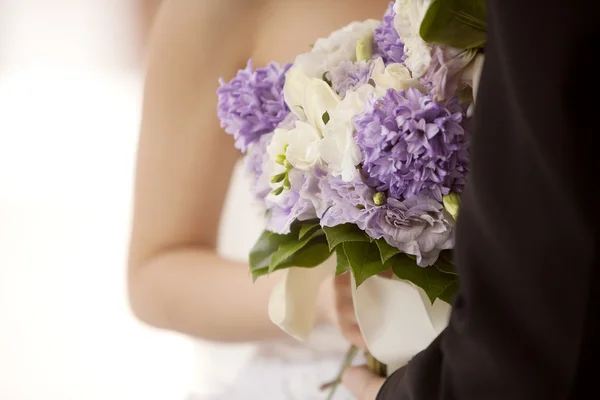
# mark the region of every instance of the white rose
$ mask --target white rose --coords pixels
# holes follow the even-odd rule
[[[319,150],[320,156],[328,165],[331,172],[336,176],[341,176],[343,180],[350,181],[355,178],[357,172],[356,167],[361,162],[361,152],[353,137],[354,131],[353,120],[355,116],[364,111],[369,96],[373,94],[375,90],[371,85],[366,84],[354,91],[347,92],[346,97],[342,100],[337,108],[331,115],[331,120],[325,127],[323,134],[324,137],[320,144]]]
[[[419,33],[422,21],[433,0],[396,0],[394,7],[395,14],[394,25],[399,34],[401,39],[404,44],[404,48],[407,58],[405,63],[412,73],[414,78],[418,78],[425,74],[431,61],[431,51],[430,47],[421,37]]]
[[[399,63],[394,63],[385,67],[381,58],[376,59],[374,62],[374,66],[371,77],[376,87],[376,93],[378,97],[384,96],[388,89],[393,89],[397,91],[404,90],[411,88],[416,88],[422,91],[425,91],[419,79],[412,77],[410,72],[406,67]]]

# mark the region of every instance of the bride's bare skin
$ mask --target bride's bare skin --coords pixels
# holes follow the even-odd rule
[[[381,17],[388,0],[271,0],[166,0],[161,8],[152,34],[137,163],[133,227],[130,250],[129,273],[129,290],[132,309],[139,319],[155,326],[213,340],[228,341],[260,340],[282,334],[268,319],[267,304],[271,288],[277,281],[277,277],[261,278],[254,285],[249,277],[248,266],[223,259],[215,251],[220,215],[233,166],[239,156],[230,137],[223,133],[216,116],[216,91],[218,77],[229,79],[252,57],[257,68],[271,61],[291,62],[298,53],[305,52],[316,39],[354,20]],[[325,285],[319,304],[318,317],[321,322],[328,322],[334,313],[330,285]]]

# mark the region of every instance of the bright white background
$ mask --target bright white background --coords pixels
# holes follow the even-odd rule
[[[149,329],[135,321],[127,306],[125,288],[125,259],[129,227],[132,174],[140,111],[141,73],[136,67],[130,30],[133,25],[127,0],[0,0],[0,400],[176,400],[185,398],[193,373],[193,343],[182,337]]]

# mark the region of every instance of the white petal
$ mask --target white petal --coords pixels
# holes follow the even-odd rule
[[[351,181],[356,175],[356,166],[361,162],[361,154],[360,149],[353,139],[352,134],[353,130],[351,128],[344,130],[340,129],[337,133],[329,135],[321,141],[319,149],[320,156],[324,161],[328,163],[331,171],[336,176],[342,176],[343,181]]]
[[[267,147],[267,151],[269,155],[272,160],[285,153],[284,151],[285,147],[289,142],[290,136],[290,130],[286,129],[275,129],[273,137],[271,141]]]
[[[473,81],[473,98],[476,99],[477,94],[482,72],[485,59],[484,54],[479,53],[476,57],[474,62]]]
[[[464,70],[461,76],[461,80],[471,86],[473,90],[473,97],[475,101],[478,90],[479,83],[481,76],[482,70],[485,59],[483,53],[479,53],[469,64]]]
[[[316,304],[319,290],[323,281],[335,273],[335,264],[334,257],[317,267],[311,268],[290,268],[283,271],[282,279],[274,288],[269,299],[269,316],[272,322],[292,337],[302,341],[307,339],[315,324]]]
[[[286,74],[286,78],[283,90],[284,100],[290,109],[299,119],[304,120],[305,116],[302,106],[303,93],[310,78],[299,68],[294,65]]]
[[[326,123],[323,120],[323,115],[327,112],[330,116],[339,104],[341,99],[323,79],[311,79],[306,86],[303,96],[303,107],[308,123],[315,127],[319,132],[323,132]]]
[[[290,132],[288,143],[289,143],[286,153],[289,162],[296,168],[303,170],[309,169],[319,158],[319,144],[321,140],[321,136],[315,128],[307,123],[300,121],[296,121],[296,128],[292,129]]]
[[[397,91],[404,90],[411,88],[416,88],[423,92],[425,91],[419,79],[412,77],[410,72],[404,65],[397,63],[388,65],[383,71],[379,69],[374,70],[372,76],[371,76],[376,86],[377,95],[380,97],[384,95],[389,89],[393,89]]]
[[[396,15],[394,19],[394,25],[405,45],[405,52],[407,56],[405,64],[411,71],[414,78],[420,78],[427,70],[431,61],[431,50],[429,46],[421,37],[419,33],[422,21],[433,0],[396,0],[394,7]]]
[[[357,289],[353,284],[353,294],[356,316],[362,333],[370,353],[377,359],[388,365],[388,374],[407,364],[409,360],[429,345],[446,326],[450,311],[450,306],[442,302],[437,302],[432,306],[421,290],[409,282],[397,279],[390,279],[374,276],[363,283]]]

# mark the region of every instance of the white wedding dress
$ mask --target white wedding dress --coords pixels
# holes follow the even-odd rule
[[[235,345],[197,342],[197,357],[198,365],[194,400],[310,400],[325,399],[327,393],[319,390],[320,385],[333,379],[337,374],[349,345],[334,327],[317,327],[307,342],[298,342],[292,338],[255,344]],[[222,218],[218,252],[224,257],[240,261],[247,261],[249,251],[262,231],[264,224],[261,208],[255,204],[249,190],[249,182],[245,176],[243,166],[241,162],[235,167]],[[335,396],[335,400],[344,400],[353,398],[340,386]]]

